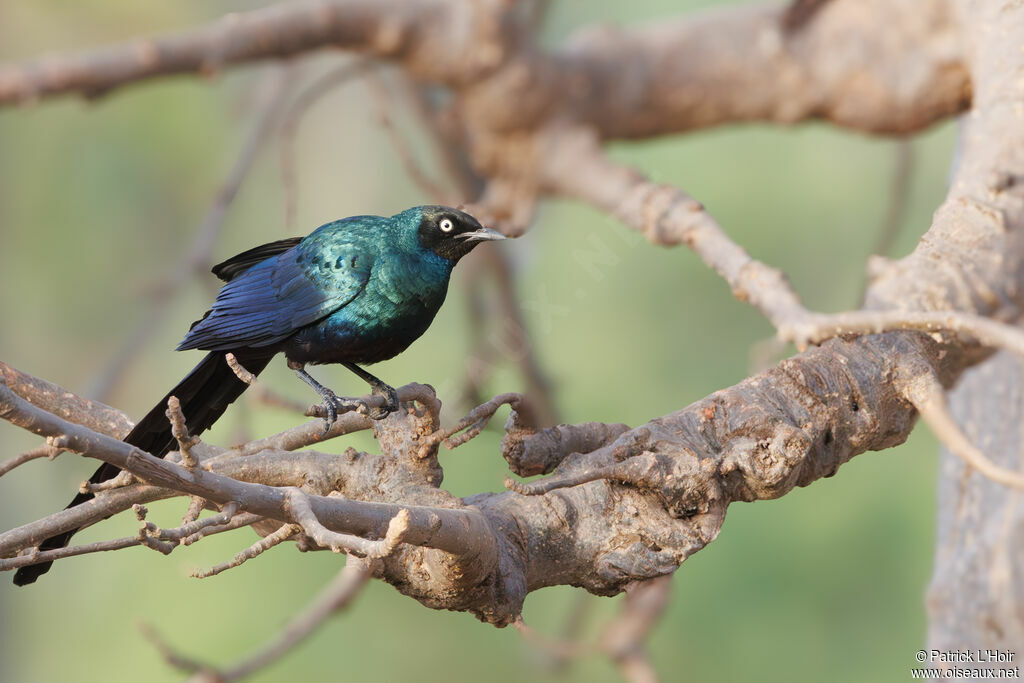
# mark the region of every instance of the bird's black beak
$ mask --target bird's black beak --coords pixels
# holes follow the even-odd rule
[[[482,227],[474,231],[458,234],[456,237],[467,242],[474,242],[500,240],[506,239],[506,236],[495,230]]]

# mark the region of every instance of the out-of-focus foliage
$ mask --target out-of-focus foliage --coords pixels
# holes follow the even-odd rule
[[[81,391],[149,307],[147,292],[178,262],[250,127],[251,94],[264,69],[253,67],[206,80],[183,78],[133,87],[91,104],[66,99],[0,113],[0,356],[14,366]],[[931,566],[936,445],[918,432],[906,446],[856,458],[835,476],[777,501],[734,505],[720,538],[677,571],[672,605],[649,645],[664,680],[902,681],[925,632],[923,597]],[[554,381],[563,419],[640,422],[678,408],[748,375],[751,346],[771,335],[770,327],[686,250],[649,247],[611,219],[570,203],[546,204],[532,233],[504,247],[512,252],[539,357]],[[330,553],[299,554],[288,544],[239,569],[202,581],[186,578],[189,567],[217,564],[254,539],[241,531],[163,556],[141,549],[64,561],[33,587],[0,586],[0,679],[11,681],[179,681],[142,639],[136,624],[149,621],[184,651],[212,661],[231,662],[272,635],[341,565]],[[744,126],[614,147],[614,155],[696,195],[751,254],[786,271],[809,305],[826,311],[854,306],[889,193],[895,143],[810,124],[792,129]],[[587,659],[556,676],[514,630],[486,627],[465,614],[432,612],[376,583],[347,612],[327,624],[301,650],[254,680],[619,680],[607,660]],[[297,139],[300,198],[297,233],[352,213],[391,213],[428,200],[408,179],[380,127],[362,84],[339,88],[312,110]],[[248,5],[238,2],[134,3],[123,0],[13,2],[0,4],[0,59],[9,60],[199,23]],[[137,417],[198,359],[170,350],[211,299],[214,277],[189,284],[109,402]],[[427,335],[402,356],[374,370],[393,384],[422,380],[439,388],[451,420],[468,351],[463,293],[458,275],[448,303]],[[270,143],[231,209],[214,259],[287,235],[277,142]],[[35,462],[0,480],[0,521],[6,529],[60,508],[94,465],[67,454],[54,463]],[[946,126],[914,140],[917,168],[896,253],[911,249],[943,194],[953,133]],[[544,39],[552,44],[586,22],[658,19],[714,3],[653,0],[605,4],[566,0],[553,3]],[[493,432],[442,458],[448,487],[458,495],[499,489],[506,472]],[[245,428],[264,435],[294,425],[296,417],[242,401],[209,436],[212,442],[229,443]],[[537,629],[557,635],[577,600],[576,590],[548,589],[527,599],[524,618]],[[0,425],[0,457],[9,458],[37,442],[9,425]],[[309,391],[277,362],[264,382],[306,401]],[[80,535],[81,542],[134,533],[134,519],[115,519]],[[364,389],[344,370],[322,369],[319,376],[340,392]],[[502,364],[487,389],[496,392],[521,388],[512,364]],[[185,510],[181,502],[152,505],[153,519],[171,525]],[[615,615],[617,600],[591,598],[592,626]],[[400,128],[417,137],[416,122],[395,111]],[[359,438],[327,446],[371,448],[373,442]],[[340,58],[318,57],[307,77]]]

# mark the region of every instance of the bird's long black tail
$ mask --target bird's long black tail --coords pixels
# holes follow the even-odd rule
[[[210,353],[150,411],[141,419],[123,441],[160,458],[175,448],[176,444],[166,412],[168,397],[178,397],[190,434],[197,435],[210,427],[223,414],[227,407],[245,391],[248,385],[238,378],[225,359],[226,352],[216,351]],[[254,375],[260,374],[276,352],[265,349],[248,349],[234,352],[239,364]],[[50,570],[52,560],[19,568],[14,575],[13,583],[20,586],[33,583],[41,575]],[[73,529],[46,539],[39,547],[40,551],[65,547],[78,529]],[[119,473],[120,469],[108,463],[103,463],[90,478],[90,483],[97,483],[111,479]],[[67,507],[73,507],[94,498],[93,493],[78,493]]]

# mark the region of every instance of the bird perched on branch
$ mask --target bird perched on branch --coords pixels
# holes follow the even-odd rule
[[[231,352],[241,366],[254,375],[262,371],[277,353],[284,352],[287,364],[322,397],[328,431],[338,412],[362,408],[375,420],[399,409],[396,390],[358,366],[395,357],[425,332],[445,299],[450,276],[456,263],[482,241],[505,239],[501,233],[484,227],[468,213],[442,206],[420,206],[389,217],[355,216],[323,225],[305,238],[290,238],[255,247],[213,267],[213,273],[226,282],[209,311],[192,326],[177,350],[200,349],[210,352],[165,398],[135,425],[124,441],[160,458],[176,445],[166,411],[168,398],[176,396],[192,436],[209,428],[248,386],[228,364],[226,356]],[[304,371],[307,364],[340,363],[369,383],[372,393],[386,397],[383,407],[357,399],[339,397]],[[28,585],[49,570],[52,561],[19,568],[14,577],[15,585]],[[66,546],[77,528],[45,540],[39,547],[42,551]],[[90,479],[93,484],[111,479],[121,470],[104,463]],[[93,499],[93,493],[78,493],[68,507]]]

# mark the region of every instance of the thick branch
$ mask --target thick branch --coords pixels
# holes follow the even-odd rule
[[[60,417],[98,432],[119,438],[127,434],[135,424],[122,412],[102,403],[82,398],[59,386],[15,369],[6,363],[0,360],[0,384],[6,385],[17,394],[34,404]]]
[[[819,117],[862,130],[897,133],[917,130],[965,108],[971,92],[957,23],[945,0],[850,0],[830,2],[808,26],[791,34],[784,31],[782,7],[732,7],[630,29],[591,28],[583,31],[561,51],[544,54],[522,36],[530,22],[508,20],[508,2],[461,3],[456,0],[383,0],[346,2],[306,0],[230,15],[214,24],[172,34],[0,68],[0,104],[32,101],[42,97],[71,93],[95,96],[140,80],[176,74],[202,74],[258,60],[289,57],[332,46],[400,60],[410,72],[428,81],[459,85],[487,79],[465,99],[471,116],[496,131],[539,129],[546,120],[569,120],[595,127],[602,137],[645,137],[734,121],[766,120],[786,123]]]
[[[285,492],[281,489],[243,482],[199,469],[192,471],[142,452],[130,445],[66,421],[24,401],[7,387],[0,385],[0,417],[30,431],[45,435],[65,434],[67,438],[68,449],[116,465],[151,483],[219,503],[239,502],[248,512],[283,521],[289,520],[285,505]],[[314,514],[327,528],[359,535],[382,535],[391,519],[403,508],[409,511],[410,527],[406,537],[407,542],[457,553],[465,549],[467,542],[465,528],[476,528],[479,536],[490,535],[487,522],[469,510],[437,509],[400,506],[391,504],[357,502],[311,495],[309,501]],[[0,535],[0,556],[17,548],[23,541],[17,529]],[[47,530],[50,534],[76,527],[66,523],[60,528]]]
[[[0,68],[0,104],[29,102],[45,96],[78,93],[93,98],[125,85],[151,78],[179,74],[210,74],[227,67],[259,60],[284,58],[319,49],[338,47],[384,56],[404,55],[435,66],[437,77],[448,73],[450,53],[441,48],[453,46],[429,40],[439,34],[455,39],[454,31],[445,29],[452,3],[432,0],[411,3],[400,0],[364,0],[350,1],[306,0],[301,2],[283,3],[249,12],[230,14],[214,24],[171,34],[128,42],[79,53],[51,55],[32,62]]]
[[[781,6],[748,5],[719,8],[645,26],[625,28],[587,27],[556,54],[525,53],[471,95],[473,112],[500,130],[539,128],[543,121],[564,120],[590,126],[603,138],[642,138],[735,121],[771,121],[785,124],[819,117],[859,130],[904,134],[966,109],[971,90],[957,18],[946,0],[837,0],[826,7],[799,32],[785,33]]]

